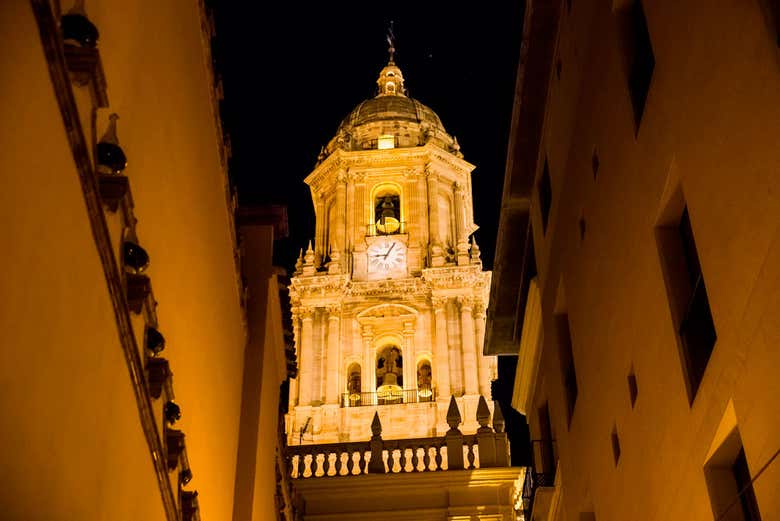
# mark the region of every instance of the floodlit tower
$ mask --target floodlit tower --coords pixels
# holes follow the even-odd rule
[[[480,394],[490,399],[490,381],[494,378],[495,358],[483,356],[484,327],[491,273],[483,270],[474,234],[471,176],[474,166],[463,159],[457,140],[447,132],[434,111],[407,95],[404,77],[393,58],[392,46],[389,61],[379,74],[376,97],[361,102],[340,124],[336,135],[321,152],[316,166],[304,181],[310,186],[316,217],[315,237],[299,260],[290,287],[295,339],[301,370],[290,386],[290,405],[286,423],[289,444],[368,440],[374,411],[379,410],[385,439],[443,435],[448,428],[445,417],[451,394],[455,396],[466,424],[461,428],[466,434],[477,429],[475,414]]]

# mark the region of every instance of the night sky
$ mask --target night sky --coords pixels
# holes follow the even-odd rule
[[[288,205],[290,237],[276,243],[276,263],[291,269],[298,251],[314,233],[314,213],[308,189],[302,180],[312,171],[320,148],[333,137],[341,120],[361,101],[374,95],[377,75],[387,61],[386,29],[392,19],[396,38],[396,61],[404,73],[409,94],[437,112],[449,133],[457,136],[466,160],[478,166],[473,175],[475,221],[481,228],[476,234],[487,269],[492,265],[522,22],[522,2],[496,2],[489,9],[486,2],[452,3],[421,2],[406,6],[400,2],[277,2],[232,2],[215,2],[217,29],[216,58],[226,92],[221,112],[234,149],[229,171],[243,203],[275,203]]]
[[[409,95],[435,110],[449,133],[457,137],[466,160],[476,165],[472,180],[477,238],[486,270],[492,268],[517,65],[522,31],[523,1],[511,2],[471,2],[458,5],[445,2],[421,2],[407,7],[400,2],[319,2],[315,3],[281,2],[269,7],[267,2],[215,2],[217,33],[215,54],[226,94],[221,108],[223,121],[231,136],[233,155],[229,170],[242,204],[274,203],[288,205],[290,236],[275,243],[275,263],[291,271],[299,250],[314,234],[314,214],[309,189],[302,181],[312,170],[321,147],[333,137],[342,119],[360,102],[375,95],[376,80],[388,57],[385,35],[392,20],[396,39],[396,62],[402,70]],[[499,357],[499,376],[493,391],[505,414],[514,464],[528,464],[528,433],[525,420],[510,407],[516,357]]]

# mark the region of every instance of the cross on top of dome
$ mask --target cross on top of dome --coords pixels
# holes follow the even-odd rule
[[[393,23],[391,20],[386,37],[388,45],[388,52],[389,56],[388,63],[382,70],[377,81],[378,89],[378,96],[397,95],[402,96],[406,96],[406,90],[404,86],[404,79],[400,68],[395,64],[394,57],[396,51],[395,46],[395,37],[393,31]]]

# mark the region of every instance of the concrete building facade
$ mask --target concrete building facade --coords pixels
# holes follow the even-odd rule
[[[529,420],[533,449],[534,520],[780,519],[780,389],[776,375],[780,367],[780,147],[780,59],[776,5],[770,2],[672,1],[579,2],[535,0],[527,2],[522,52],[508,156],[488,325],[487,352],[519,354],[514,405]]]

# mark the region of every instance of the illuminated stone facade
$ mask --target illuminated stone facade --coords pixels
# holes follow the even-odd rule
[[[316,215],[315,239],[301,255],[290,287],[296,347],[300,365],[299,377],[291,385],[287,430],[289,443],[322,443],[366,439],[373,414],[378,407],[386,438],[433,436],[446,432],[445,414],[449,397],[454,394],[467,421],[463,432],[473,432],[477,426],[474,413],[480,394],[489,398],[495,358],[482,356],[486,307],[491,274],[482,269],[478,247],[471,237],[474,231],[471,185],[472,165],[463,159],[457,140],[446,132],[437,115],[429,108],[406,95],[402,72],[391,60],[379,75],[377,96],[358,105],[342,122],[335,137],[323,148],[314,171],[304,180],[310,187]]]

